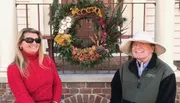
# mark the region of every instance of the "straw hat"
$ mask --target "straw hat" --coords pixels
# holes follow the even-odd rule
[[[148,32],[137,32],[139,33],[135,33],[133,36],[133,38],[131,38],[124,42],[120,44],[120,50],[124,53],[128,55],[131,55],[132,57],[131,52],[131,45],[132,41],[136,41],[146,43],[154,44],[155,46],[155,51],[154,51],[158,56],[164,53],[166,50],[163,46],[155,42],[154,41],[153,39]]]

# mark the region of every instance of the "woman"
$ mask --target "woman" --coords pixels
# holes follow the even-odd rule
[[[16,46],[16,54],[13,63],[10,64],[8,68],[7,74],[8,78],[8,83],[11,90],[15,97],[16,98],[15,103],[59,103],[61,98],[62,92],[62,84],[58,74],[56,70],[56,67],[52,59],[48,56],[43,54],[42,41],[42,36],[40,32],[32,28],[26,28],[22,29],[18,36],[18,40]]]
[[[120,69],[116,72],[112,80],[111,85],[111,103],[175,103],[176,89],[176,78],[174,73],[170,66],[161,60],[156,56],[158,56],[164,53],[166,50],[163,46],[153,41],[153,39],[149,36],[150,34],[146,32],[140,32],[133,35],[133,38],[131,38],[121,44],[120,48],[122,52],[133,57],[133,59],[128,61],[124,63]]]

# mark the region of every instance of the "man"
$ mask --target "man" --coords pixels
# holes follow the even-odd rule
[[[153,41],[153,40],[147,32],[142,32],[134,34],[133,38],[128,39],[127,41],[122,43],[120,46],[120,50],[124,53],[133,57],[133,59],[128,61],[124,63],[120,69],[116,72],[112,80],[111,85],[111,100],[110,98],[111,103],[175,103],[176,89],[176,80],[175,75],[173,71],[170,66],[161,60],[156,56],[158,56],[164,53],[166,50],[163,46]]]

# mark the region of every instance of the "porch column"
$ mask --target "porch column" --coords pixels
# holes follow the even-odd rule
[[[166,49],[166,50],[165,54],[161,55],[160,58],[168,64],[170,65],[175,72],[176,68],[173,63],[173,46],[174,24],[174,11],[175,1],[173,0],[156,0],[156,5],[155,9],[156,7],[155,14],[155,41],[159,43],[165,47]]]
[[[0,73],[2,73],[3,73],[4,70],[6,73],[8,65],[13,61],[15,53],[15,48],[17,33],[16,11],[16,7],[15,4],[16,0],[3,0],[3,2],[1,2],[0,7],[0,14],[1,12],[0,21],[0,26],[1,30],[0,37],[1,35],[0,40]],[[2,76],[1,74],[0,75],[1,76]]]

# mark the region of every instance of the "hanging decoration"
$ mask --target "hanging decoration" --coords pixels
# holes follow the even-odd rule
[[[53,28],[53,34],[55,42],[57,47],[55,48],[58,48],[56,52],[58,53],[60,58],[62,58],[68,62],[72,64],[79,65],[83,67],[93,67],[98,64],[103,62],[105,60],[112,57],[112,53],[116,53],[119,52],[119,47],[118,40],[123,33],[122,32],[126,29],[121,28],[123,23],[126,19],[122,17],[123,7],[123,0],[118,0],[114,8],[111,8],[107,6],[101,1],[79,0],[78,0],[76,4],[73,0],[71,1],[73,2],[64,4],[59,4],[58,0],[54,0],[51,9],[50,15],[51,17],[50,22]],[[92,22],[93,34],[89,36],[89,38],[92,42],[92,44],[88,45],[87,44],[84,40],[77,36],[77,31],[81,24],[80,25],[80,20],[84,20],[84,19]]]

